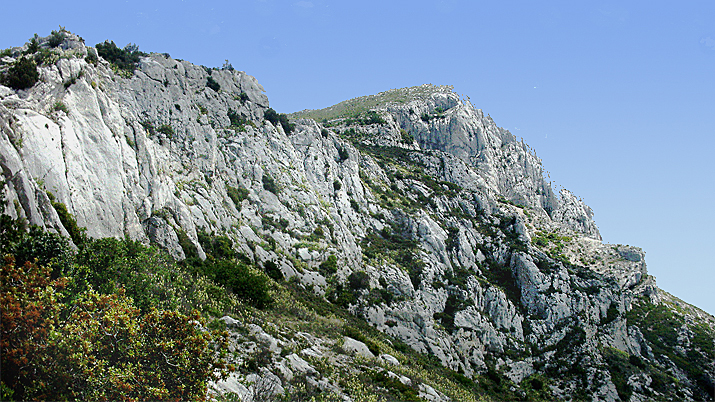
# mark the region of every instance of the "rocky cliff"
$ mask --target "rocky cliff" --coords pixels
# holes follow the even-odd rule
[[[636,247],[603,244],[591,209],[566,189],[555,195],[534,151],[448,87],[425,85],[354,99],[323,110],[308,110],[291,115],[289,124],[270,118],[268,99],[258,81],[241,71],[201,67],[159,53],[142,56],[134,73],[122,71],[75,35],[66,33],[58,47],[49,47],[49,38],[39,38],[39,81],[26,90],[0,86],[0,159],[10,214],[68,236],[57,206],[64,205],[91,237],[128,237],[157,245],[182,260],[189,241],[203,258],[199,232],[225,234],[259,268],[272,261],[286,278],[362,318],[382,332],[420,352],[435,356],[443,365],[471,379],[482,373],[500,373],[518,387],[527,379],[544,375],[554,396],[561,399],[628,400],[663,399],[712,400],[715,371],[714,318],[658,289],[644,262],[644,252]],[[261,372],[289,384],[279,366],[317,379],[319,372],[297,355],[282,356],[276,350]],[[30,44],[4,52],[0,72],[6,73],[32,50]],[[443,392],[420,387],[420,397],[429,400],[447,399]],[[242,390],[237,379],[223,389]],[[269,336],[260,328],[251,328],[253,336]]]

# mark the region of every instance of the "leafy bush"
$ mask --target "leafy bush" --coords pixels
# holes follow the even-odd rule
[[[266,307],[272,303],[272,299],[268,292],[268,282],[267,278],[252,270],[245,264],[231,260],[219,260],[214,263],[205,272],[210,278],[225,286],[238,297],[246,301],[255,307],[261,309]]]
[[[249,191],[242,187],[237,188],[227,185],[226,187],[228,196],[233,202],[237,209],[241,208],[242,201],[248,198]]]
[[[274,179],[268,174],[264,174],[262,178],[262,181],[264,189],[273,193],[277,195],[279,191],[278,185],[276,184]]]
[[[119,69],[131,73],[133,73],[140,61],[141,57],[147,56],[147,54],[139,51],[136,45],[128,44],[124,49],[120,49],[113,41],[105,40],[105,43],[100,43],[95,46],[97,51],[98,55],[111,63]]]
[[[341,183],[337,178],[335,181],[334,179],[333,186],[334,190],[337,191],[341,189]]]
[[[208,75],[207,80],[206,86],[216,92],[219,92],[220,88],[220,84],[214,80],[212,76]]]
[[[283,272],[280,269],[275,262],[269,260],[264,263],[264,270],[269,277],[278,282],[282,281],[284,278]]]
[[[284,113],[279,114],[274,110],[272,108],[268,108],[264,113],[264,118],[270,122],[275,126],[279,124],[282,126],[286,134],[288,134],[294,131],[295,125],[289,122],[288,116]]]
[[[65,36],[64,32],[60,31],[56,31],[52,30],[51,33],[48,43],[50,47],[50,48],[54,48],[60,45],[65,40]]]
[[[158,127],[156,131],[160,133],[164,134],[172,138],[174,134],[174,130],[170,124],[162,124],[162,125]]]
[[[400,129],[401,140],[403,143],[410,144],[414,142],[414,138],[410,133],[403,129]]]
[[[164,399],[183,400],[202,399],[206,394],[207,379],[225,378],[230,370],[220,359],[227,351],[227,333],[202,331],[195,323],[201,318],[195,313],[188,315],[173,311],[151,310],[143,315],[122,292],[102,295],[94,291],[83,292],[72,302],[62,303],[61,293],[68,279],[64,277],[50,282],[48,269],[29,262],[18,268],[10,256],[2,266],[0,297],[2,304],[2,385],[10,389],[15,400],[51,399],[56,400],[124,400],[131,401]]]
[[[349,154],[347,148],[342,146],[338,146],[337,149],[339,158],[339,162],[343,162],[349,158]]]
[[[325,276],[337,273],[338,268],[337,267],[337,261],[338,261],[336,256],[331,254],[328,258],[319,265],[320,272]]]
[[[67,107],[63,102],[59,101],[57,101],[53,106],[52,110],[57,111],[61,111],[68,115],[69,111]]]
[[[358,271],[351,273],[348,277],[348,283],[351,289],[356,290],[366,289],[369,288],[369,277],[367,273],[363,271]]]
[[[37,65],[33,59],[24,56],[13,63],[13,64],[2,78],[2,84],[17,90],[27,89],[33,87],[39,79],[39,73],[37,69]]]
[[[85,232],[86,232],[86,228],[80,228],[77,223],[73,215],[69,213],[65,204],[57,201],[52,193],[48,191],[47,193],[52,205],[57,213],[61,222],[69,234],[73,242],[77,245],[83,244],[87,239]]]

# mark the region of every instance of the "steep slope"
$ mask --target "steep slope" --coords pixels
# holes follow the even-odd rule
[[[68,32],[59,47],[49,48],[49,38],[39,38],[39,82],[24,91],[0,86],[0,159],[8,198],[16,205],[7,212],[70,236],[60,205],[64,205],[91,237],[128,237],[157,244],[181,260],[190,244],[204,257],[198,237],[200,232],[227,234],[258,268],[274,262],[283,275],[420,352],[435,356],[443,365],[472,378],[482,372],[505,376],[516,385],[541,374],[555,396],[564,399],[630,400],[655,399],[712,399],[715,374],[714,318],[660,290],[646,270],[643,251],[635,247],[603,244],[590,208],[565,189],[556,196],[544,178],[540,160],[531,149],[448,88],[425,85],[359,98],[319,111],[305,111],[292,115],[294,127],[266,119],[269,103],[256,79],[242,72],[201,67],[160,54],[145,55],[133,74],[121,70]],[[30,43],[3,56],[0,69],[5,74],[32,48]]]

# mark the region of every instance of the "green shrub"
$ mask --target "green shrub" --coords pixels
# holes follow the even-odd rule
[[[68,115],[69,112],[67,106],[62,102],[61,101],[57,101],[53,106],[53,110],[56,111],[61,111]]]
[[[369,277],[367,273],[363,271],[357,271],[352,273],[348,277],[348,283],[350,288],[355,291],[363,289],[368,289],[370,284]]]
[[[334,190],[337,191],[341,189],[341,183],[337,178],[335,181],[334,179],[333,186]]]
[[[65,36],[64,32],[60,31],[60,32],[52,30],[51,33],[48,43],[50,47],[50,48],[54,48],[60,45],[65,40]]]
[[[226,187],[228,196],[233,202],[237,209],[241,208],[242,201],[248,198],[249,191],[242,187],[237,188],[227,185]]]
[[[279,190],[278,186],[273,178],[268,174],[264,174],[262,178],[262,181],[264,189],[273,193],[277,195],[279,191]]]
[[[337,267],[337,261],[338,261],[336,256],[331,254],[328,258],[319,265],[320,272],[325,276],[331,275],[337,273],[338,268]]]
[[[400,129],[401,139],[402,142],[408,144],[410,144],[414,142],[414,138],[410,133],[403,129]]]
[[[225,259],[219,260],[212,264],[206,273],[208,275],[218,283],[224,285],[239,298],[260,309],[267,307],[272,303],[272,299],[269,294],[268,282],[267,278],[252,270],[246,265],[240,262]]]
[[[85,60],[88,64],[92,64],[96,66],[98,62],[98,58],[96,54],[93,52],[89,50],[87,52],[87,57],[86,55]]]
[[[158,127],[156,131],[163,134],[167,135],[170,138],[172,138],[174,134],[174,130],[170,124],[162,124],[162,125]]]
[[[27,89],[33,87],[39,79],[39,73],[37,69],[37,65],[33,59],[24,56],[13,63],[13,64],[2,78],[2,84],[17,90]]]
[[[220,84],[217,82],[209,75],[207,78],[207,81],[206,86],[216,92],[219,92],[220,90]]]
[[[283,273],[275,262],[269,260],[264,263],[264,270],[269,277],[278,282],[283,281],[284,277]]]
[[[69,213],[65,204],[57,201],[52,193],[48,191],[47,194],[50,199],[51,203],[58,215],[61,222],[69,234],[74,243],[79,246],[87,240],[86,233],[86,228],[80,228],[77,223],[73,215]]]
[[[337,149],[339,158],[339,162],[343,162],[349,158],[349,154],[347,148],[342,146],[338,146]]]
[[[268,108],[264,113],[264,118],[270,122],[275,126],[279,124],[282,126],[286,134],[288,134],[294,131],[295,125],[289,122],[288,116],[284,113],[279,114],[274,110],[272,108]]]
[[[147,54],[139,51],[136,45],[128,44],[124,49],[120,49],[113,41],[105,40],[105,43],[100,43],[95,46],[99,56],[111,63],[119,69],[131,73],[133,73],[140,61],[141,57],[147,56]]]

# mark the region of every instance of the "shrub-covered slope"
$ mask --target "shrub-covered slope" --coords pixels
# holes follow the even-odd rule
[[[234,279],[261,270],[273,288],[273,301],[254,302],[250,315],[217,303],[203,313],[215,316],[230,313],[232,359],[241,369],[214,386],[244,395],[311,392],[364,399],[439,400],[487,397],[503,399],[712,400],[715,371],[713,317],[661,291],[647,273],[643,251],[632,246],[603,244],[590,208],[565,189],[555,195],[533,150],[448,88],[426,85],[350,100],[330,108],[287,116],[274,112],[256,79],[232,68],[210,69],[159,54],[142,54],[134,45],[121,50],[109,41],[91,48],[75,35],[64,31],[3,52],[0,62],[0,155],[10,216],[72,238],[82,251],[82,238],[126,237],[163,248],[189,272],[229,295],[241,295],[243,283]],[[35,70],[38,78],[32,85],[13,85],[16,76],[31,81]]]

